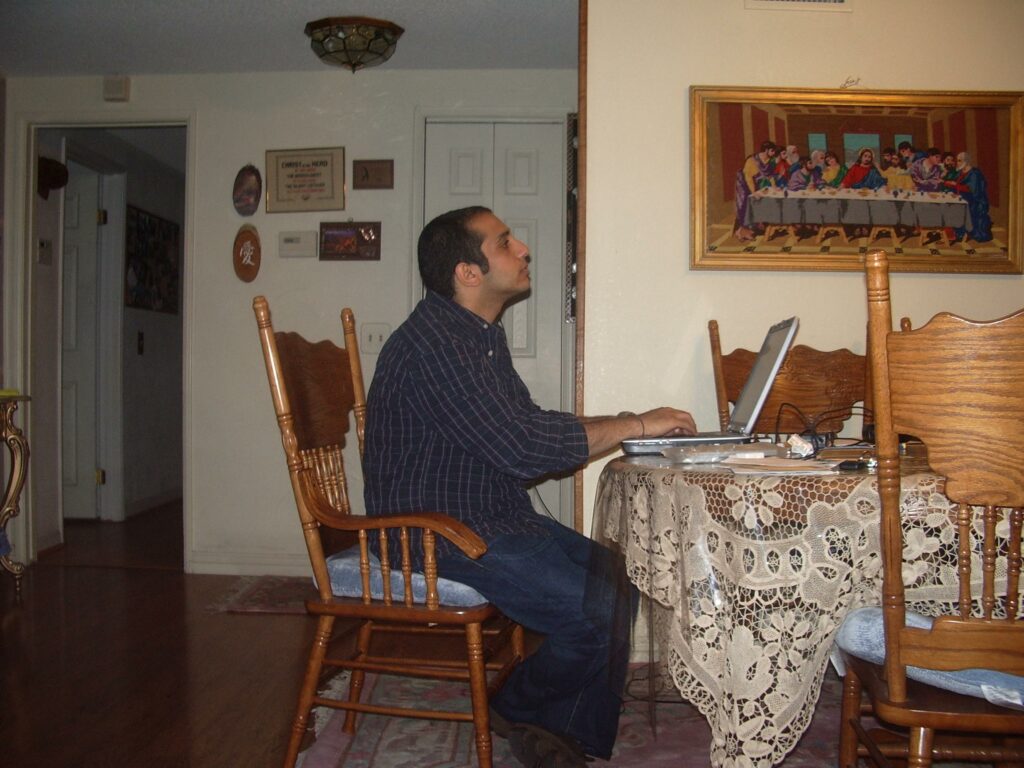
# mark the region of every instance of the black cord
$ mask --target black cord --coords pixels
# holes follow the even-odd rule
[[[822,447],[827,447],[828,437],[818,432],[818,426],[824,421],[833,417],[843,415],[847,418],[854,415],[860,415],[865,418],[873,415],[873,411],[865,406],[852,405],[830,409],[809,418],[799,407],[792,403],[787,402],[780,405],[778,410],[775,423],[774,438],[776,443],[782,442],[780,428],[782,416],[787,409],[793,411],[803,423],[804,429],[800,436],[807,438],[814,448],[814,456]]]
[[[798,406],[792,403],[784,402],[778,407],[776,418],[774,432],[775,443],[781,442],[781,438],[780,425],[783,414],[787,409],[792,410],[803,423],[804,427],[804,431],[811,431],[813,427],[812,423]]]

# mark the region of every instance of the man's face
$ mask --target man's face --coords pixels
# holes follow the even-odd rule
[[[860,164],[866,166],[871,165],[874,160],[873,152],[869,150],[861,153],[860,159]]]
[[[953,155],[949,155],[943,159],[943,163],[944,167],[948,170],[954,170],[956,167],[956,160]]]
[[[507,225],[491,213],[484,213],[473,218],[469,225],[472,230],[482,236],[483,240],[481,250],[488,262],[489,270],[483,276],[483,285],[497,296],[508,299],[528,291],[531,283],[529,269],[530,256],[528,247],[521,241],[512,236]]]

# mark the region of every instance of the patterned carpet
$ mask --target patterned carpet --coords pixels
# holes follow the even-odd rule
[[[317,741],[299,757],[302,768],[476,768],[470,724],[394,718],[369,715],[361,717],[354,740],[341,732],[342,712],[317,711]],[[609,762],[594,761],[594,768],[707,768],[711,734],[702,715],[686,703],[661,701],[656,705],[657,737],[651,732],[647,702],[633,699],[625,705],[613,758]],[[828,672],[813,722],[794,752],[787,757],[783,768],[819,768],[835,764],[841,682],[832,671]],[[433,703],[445,707],[462,698],[468,710],[468,698],[459,684],[376,676],[363,692],[375,701],[400,699],[408,703]],[[521,768],[505,741],[495,737],[494,768]],[[638,681],[630,690],[646,691],[646,681]],[[333,689],[347,681],[336,680]]]
[[[219,599],[208,607],[209,612],[246,613],[299,614],[306,614],[304,600],[317,598],[317,594],[310,577],[256,576],[243,576],[237,578]]]

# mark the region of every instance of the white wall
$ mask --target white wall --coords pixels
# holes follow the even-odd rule
[[[251,308],[252,296],[261,293],[269,298],[277,325],[314,337],[340,337],[340,308],[351,305],[359,323],[382,322],[394,327],[408,315],[414,236],[413,187],[417,115],[425,111],[506,113],[510,110],[571,112],[576,108],[576,79],[573,71],[404,71],[381,69],[352,74],[334,69],[314,73],[133,77],[131,103],[103,103],[100,78],[13,78],[7,82],[7,200],[9,229],[5,244],[5,367],[18,372],[9,385],[25,387],[24,364],[18,343],[24,324],[20,314],[25,305],[23,193],[27,171],[22,153],[32,124],[69,122],[99,124],[114,121],[185,122],[189,128],[185,224],[185,442],[186,568],[194,572],[304,573],[308,569],[271,406]],[[261,210],[245,220],[235,212],[230,198],[236,172],[249,162],[264,170],[265,149],[345,146],[347,174],[353,159],[394,158],[396,183],[394,190],[350,191],[344,212],[268,214]],[[382,261],[346,263],[277,258],[277,236],[282,231],[318,229],[319,222],[346,219],[382,221]],[[231,245],[242,223],[255,224],[262,239],[263,261],[259,276],[250,285],[238,281],[231,266]],[[364,355],[364,375],[370,380],[374,358]],[[361,487],[354,483],[353,496],[361,499]]]
[[[768,323],[796,312],[802,319],[798,342],[822,348],[845,346],[863,353],[866,316],[863,276],[859,273],[699,272],[690,270],[689,86],[694,85],[837,88],[849,81],[859,89],[1024,90],[1024,59],[1018,39],[1024,26],[1024,3],[1014,0],[855,0],[852,13],[745,10],[743,0],[646,0],[641,4],[606,0],[589,0],[585,411],[603,413],[673,404],[691,409],[700,427],[714,429],[717,422],[706,325],[711,317],[720,321],[725,348],[757,345]],[[1024,305],[1024,285],[1020,276],[897,275],[892,278],[894,314],[922,323],[940,309],[980,318],[996,317]],[[587,531],[601,463],[586,470],[584,507]],[[635,370],[658,372],[637,378]],[[623,59],[625,35],[630,56]]]

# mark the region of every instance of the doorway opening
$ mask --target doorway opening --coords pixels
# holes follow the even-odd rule
[[[90,540],[79,528],[111,523],[138,527],[140,518],[152,516],[160,522],[146,527],[164,537],[169,524],[177,541],[182,542],[183,448],[183,319],[182,308],[186,127],[182,125],[109,127],[39,127],[35,132],[36,155],[59,160],[69,168],[66,188],[46,201],[35,195],[32,215],[35,248],[31,265],[31,384],[36,405],[32,412],[33,538],[36,552],[46,553]],[[154,567],[162,564],[145,562],[138,552],[94,564]],[[157,558],[183,568],[183,543],[174,556]],[[74,562],[75,552],[62,552],[63,560]]]

